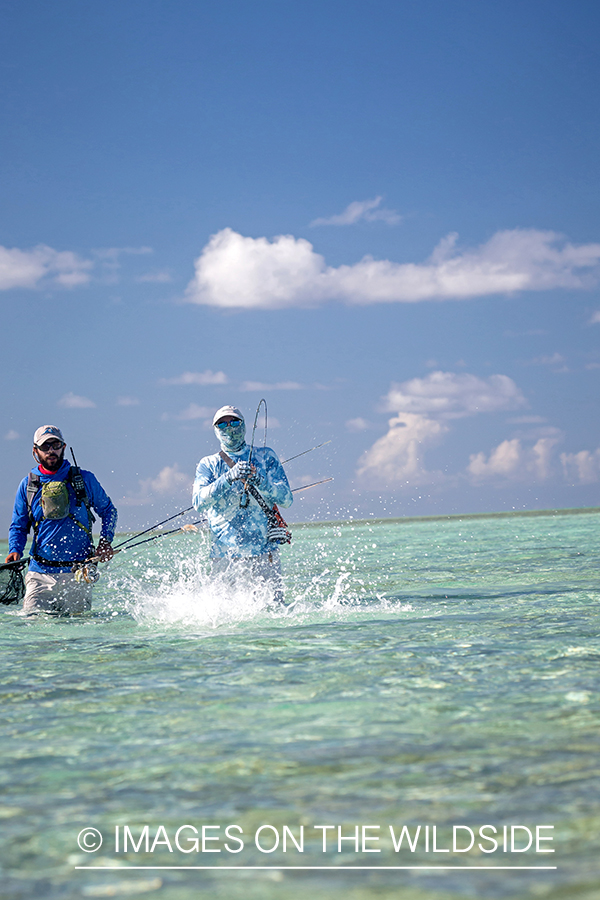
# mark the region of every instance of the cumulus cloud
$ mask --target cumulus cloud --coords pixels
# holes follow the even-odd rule
[[[142,486],[147,486],[148,492],[161,495],[165,495],[172,494],[182,489],[183,485],[191,487],[192,482],[188,475],[179,471],[177,464],[173,466],[166,466],[161,470],[156,478],[147,480],[141,482]]]
[[[490,413],[521,408],[528,404],[511,377],[499,374],[483,378],[471,374],[436,371],[423,378],[414,378],[401,383],[393,383],[379,406],[384,411],[397,413],[396,417],[389,420],[389,430],[359,459],[356,476],[365,488],[380,488],[440,484],[450,477],[439,471],[429,471],[425,463],[425,451],[440,441],[449,430],[449,421],[481,413]],[[483,477],[484,465],[481,459],[479,478]]]
[[[560,439],[556,437],[541,437],[530,447],[524,446],[521,440],[517,438],[502,441],[487,457],[483,452],[471,455],[467,472],[474,483],[503,480],[520,481],[545,481],[553,474],[552,457],[553,449]]]
[[[166,420],[172,418],[181,421],[192,421],[200,419],[207,419],[212,418],[214,411],[208,407],[199,405],[195,403],[190,403],[188,407],[180,412],[171,416],[168,414],[164,414],[162,418]]]
[[[171,466],[165,466],[155,478],[139,479],[139,490],[135,493],[130,493],[119,501],[121,505],[128,506],[144,505],[151,502],[156,497],[166,498],[171,497],[176,498],[187,493],[191,495],[192,483],[190,476],[179,471],[178,464]]]
[[[456,300],[488,295],[561,288],[580,289],[596,285],[599,276],[600,244],[572,245],[556,232],[528,229],[499,231],[490,240],[476,248],[459,250],[455,233],[444,238],[425,263],[400,263],[366,257],[356,264],[329,267],[306,239],[280,235],[271,241],[264,237],[249,238],[226,228],[214,235],[195,262],[195,276],[186,289],[188,302],[240,309],[268,309],[315,306],[337,298],[353,305],[386,302],[417,302],[429,300]]]
[[[370,222],[381,221],[391,225],[401,221],[401,216],[395,211],[380,207],[382,196],[378,196],[371,200],[351,202],[342,213],[326,218],[317,218],[310,223],[311,226],[318,226],[331,225],[338,226],[354,224],[361,220]]]
[[[201,373],[188,371],[179,376],[171,378],[161,378],[158,384],[165,385],[201,385],[199,386],[226,384],[228,383],[228,379],[225,373],[221,371],[215,372],[209,369]]]
[[[465,373],[461,374],[437,371],[424,378],[416,378],[400,383],[392,383],[389,392],[382,400],[382,410],[389,412],[408,412],[433,415],[448,419],[472,415],[477,413],[516,409],[527,405],[525,398],[512,379],[505,375],[492,375],[486,379]]]
[[[273,416],[269,415],[268,418],[268,428],[271,429],[280,428],[281,424],[279,419]],[[257,423],[257,434],[260,429],[264,429],[265,423],[264,416],[259,416]],[[253,424],[253,420],[248,421],[247,417],[246,422],[249,435],[251,432],[250,425]]]
[[[426,469],[424,458],[425,449],[437,443],[448,430],[448,426],[423,415],[412,413],[400,413],[397,417],[390,419],[388,432],[374,443],[372,447],[363,454],[358,463],[357,475],[364,487],[369,488],[412,486],[444,481],[445,475],[440,471],[431,472]]]
[[[367,430],[371,427],[370,423],[365,419],[361,417],[357,417],[346,421],[346,428],[349,432],[356,433]]]
[[[565,479],[570,483],[589,484],[600,481],[600,447],[594,451],[583,450],[575,453],[562,453],[560,459],[563,469]]]
[[[92,261],[83,259],[71,251],[57,251],[47,245],[39,245],[30,250],[11,249],[0,246],[0,290],[7,290],[13,288],[35,288],[48,281],[66,287],[73,287],[90,282],[90,269],[94,266]]]
[[[69,392],[59,399],[57,405],[66,408],[95,408],[96,404],[90,399],[86,397],[74,394],[73,392]]]
[[[522,426],[488,452],[481,451],[470,454],[468,465],[453,475],[427,469],[425,453],[442,440],[456,421],[480,413],[493,413],[527,406],[526,400],[512,379],[501,374],[481,379],[475,375],[435,372],[428,376],[392,384],[380,407],[384,411],[397,412],[397,416],[389,420],[387,433],[377,440],[359,459],[356,474],[361,487],[368,489],[409,488],[425,485],[439,485],[467,481],[474,485],[488,484],[499,487],[509,483],[539,483],[564,480],[572,484],[590,484],[600,481],[600,449],[558,454],[557,447],[565,437],[559,428],[546,424],[543,416],[521,415],[507,419],[508,424]]]

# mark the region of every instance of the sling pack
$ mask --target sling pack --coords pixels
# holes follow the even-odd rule
[[[76,525],[87,533],[92,548],[92,525],[95,520],[83,477],[78,467],[71,466],[65,480],[53,482],[43,482],[37,472],[30,472],[28,476],[26,499],[30,525],[33,529],[34,536],[30,555],[37,563],[56,568],[63,568],[85,560],[54,561],[46,559],[37,553],[37,533],[42,519],[60,520],[66,518],[71,518]],[[70,499],[67,484],[70,484],[75,495],[76,506],[85,505],[88,517],[88,528],[70,512]],[[36,521],[33,512],[33,502],[41,488],[42,493],[41,502],[43,515],[41,519]]]
[[[254,485],[250,484],[246,484],[246,489],[251,496],[255,499],[267,517],[268,528],[267,529],[267,541],[271,543],[282,544],[291,543],[292,535],[277,506],[270,507]],[[236,464],[232,460],[222,449],[219,453],[220,457],[224,460],[230,469]]]

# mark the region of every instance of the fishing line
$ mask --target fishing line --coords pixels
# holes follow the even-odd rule
[[[292,488],[292,493],[302,491],[334,480],[333,476],[328,478],[312,483],[293,489]]]
[[[127,551],[157,539],[180,532],[189,533],[190,531],[197,532],[197,525],[206,522],[205,518],[196,521],[165,532],[159,533],[136,543],[126,547],[120,544],[114,551],[113,556],[118,553]],[[102,560],[98,555],[87,560],[82,564],[74,566],[73,571],[77,582],[84,581],[88,583],[93,583],[98,580],[99,576],[97,569],[96,563]]]
[[[332,442],[329,440],[289,458],[285,460],[283,460],[281,464],[283,465],[291,461],[330,443]]]
[[[152,541],[160,538],[180,532],[184,533],[189,532],[193,529],[198,530],[194,527],[205,522],[205,519],[201,519],[168,531],[157,534],[124,548],[120,545],[119,545],[121,549],[115,550],[115,552],[124,552]]]
[[[191,506],[148,528],[138,533],[133,535],[120,543],[113,548],[115,551],[119,548],[124,547],[124,546],[137,538],[142,536],[169,522],[178,517],[192,510],[195,507]]]

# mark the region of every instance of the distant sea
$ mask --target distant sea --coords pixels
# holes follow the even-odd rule
[[[180,900],[202,897],[251,900],[338,898],[346,900],[450,900],[454,898],[535,898],[597,900],[600,894],[600,519],[595,510],[559,513],[340,523],[294,527],[294,542],[283,550],[288,607],[272,609],[253,585],[209,578],[207,533],[174,535],[120,555],[101,571],[92,614],[68,619],[24,619],[18,607],[0,607],[0,637],[3,661],[1,706],[0,897],[6,900],[144,896]]]

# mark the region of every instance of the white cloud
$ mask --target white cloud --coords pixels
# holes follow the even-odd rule
[[[598,310],[593,313],[589,321],[589,324],[596,324],[600,323],[600,310]]]
[[[185,486],[189,486],[191,492],[192,482],[188,475],[179,471],[177,464],[173,466],[166,466],[161,470],[156,478],[141,481],[142,487],[147,487],[148,493],[152,493],[162,495],[169,495],[178,492]]]
[[[357,433],[368,429],[372,426],[368,421],[361,417],[357,417],[346,421],[345,425],[347,430],[353,433]]]
[[[260,415],[257,421],[257,432],[256,430],[257,439],[254,444],[258,445],[258,437],[264,429],[265,425],[265,420],[263,415]],[[268,429],[281,428],[281,423],[276,417],[269,415],[268,418]],[[252,416],[246,418],[247,440],[250,442],[254,420]]]
[[[187,493],[191,496],[192,480],[189,475],[180,472],[177,464],[170,466],[165,466],[155,478],[139,479],[139,490],[135,493],[131,493],[119,501],[121,505],[128,506],[144,505],[152,501],[153,497],[159,496],[163,498],[168,497],[176,498]]]
[[[446,476],[440,471],[431,472],[426,469],[424,459],[424,449],[438,443],[449,427],[426,416],[413,413],[401,413],[396,417],[390,420],[388,433],[376,441],[372,447],[362,455],[358,464],[357,475],[363,487],[375,489],[380,488],[427,484],[443,481]]]
[[[153,252],[152,248],[146,247],[105,248],[92,250],[93,259],[85,259],[71,251],[57,251],[43,243],[31,249],[8,248],[0,246],[0,290],[15,288],[27,288],[32,289],[50,284],[56,284],[68,288],[86,284],[92,279],[91,270],[99,266],[104,272],[103,281],[113,283],[117,280],[117,270],[121,267],[120,259],[121,255],[145,255]],[[165,280],[161,273],[157,273],[156,280]]]
[[[45,279],[65,287],[72,287],[90,282],[89,270],[93,267],[93,263],[69,251],[57,251],[45,245],[39,245],[31,250],[10,249],[0,246],[0,290],[7,290],[13,288],[34,288],[40,285]]]
[[[565,479],[571,483],[590,484],[600,480],[600,447],[594,451],[583,450],[576,453],[562,453],[560,457]]]
[[[483,452],[471,455],[467,472],[474,483],[503,480],[520,481],[545,481],[553,474],[552,459],[553,449],[560,439],[556,437],[542,437],[531,447],[524,446],[521,440],[517,438],[502,441],[487,457]]]
[[[481,413],[490,413],[519,408],[527,405],[525,398],[512,379],[505,375],[493,375],[483,379],[467,373],[460,374],[436,371],[423,378],[416,378],[400,383],[393,383],[381,403],[381,410],[397,413],[397,417],[390,420],[388,433],[379,439],[358,461],[357,478],[367,488],[401,487],[440,483],[449,479],[443,472],[427,470],[424,457],[426,449],[440,441],[449,430],[447,422]],[[481,453],[474,466],[479,478],[483,477],[486,461]],[[492,461],[492,466],[499,466],[510,447],[503,449]]]
[[[537,483],[561,480],[561,469],[565,480],[573,484],[588,484],[600,481],[600,450],[558,454],[557,447],[565,437],[561,430],[545,423],[544,417],[532,415],[516,416],[507,420],[509,424],[524,426],[511,437],[502,441],[488,453],[482,451],[470,454],[467,467],[453,475],[428,470],[425,459],[426,450],[441,440],[450,429],[450,422],[479,413],[492,413],[527,405],[522,393],[508,376],[494,375],[484,380],[473,375],[435,372],[425,378],[418,378],[392,385],[382,404],[382,410],[398,412],[397,417],[390,420],[388,433],[377,440],[358,462],[357,478],[361,487],[368,489],[402,488],[449,483],[467,479],[474,485],[488,483],[498,486],[509,483]]]
[[[214,372],[209,369],[201,373],[195,372],[185,372],[179,376],[171,378],[161,378],[158,384],[167,385],[199,385],[203,386],[208,385],[228,384],[228,378],[223,371]]]
[[[130,396],[121,396],[117,398],[116,405],[128,407],[139,405],[140,402],[138,398]]]
[[[169,272],[165,270],[161,270],[159,271],[151,272],[141,275],[136,278],[136,281],[140,283],[168,283],[172,281],[172,278]]]
[[[552,367],[554,372],[563,373],[570,371],[566,365],[566,358],[559,353],[556,352],[551,355],[543,355],[532,359],[529,363],[531,365],[547,366]]]
[[[314,252],[312,246],[308,241],[287,236],[276,237],[272,243],[265,238],[246,238],[227,228],[212,237],[195,263],[196,273],[185,294],[190,302],[227,307],[252,308],[274,308],[314,304],[322,298],[318,294],[319,279],[323,277],[324,259]]]
[[[266,392],[276,390],[297,390],[302,389],[303,386],[299,383],[291,381],[272,383],[266,383],[254,381],[245,381],[240,385],[240,390],[245,392],[252,391]]]
[[[354,224],[362,219],[366,221],[383,221],[388,224],[396,224],[401,221],[401,216],[395,211],[379,207],[383,197],[379,196],[371,200],[351,202],[342,213],[326,218],[317,218],[311,222],[310,226],[334,225],[338,226]]]
[[[528,405],[526,400],[512,379],[505,375],[492,375],[486,379],[465,373],[459,374],[437,371],[424,378],[415,378],[399,384],[392,383],[389,392],[383,399],[382,407],[385,412],[406,412],[435,415],[448,419],[462,417],[482,412],[491,412],[514,409]]]
[[[173,416],[174,419],[181,421],[189,421],[212,418],[214,410],[205,406],[200,406],[195,403],[190,403],[186,409]],[[170,418],[167,413],[163,418]]]
[[[599,280],[600,244],[572,245],[556,232],[522,229],[498,232],[486,243],[474,249],[457,250],[455,234],[444,238],[426,263],[398,263],[366,257],[356,264],[329,268],[307,239],[279,236],[273,239],[245,237],[227,228],[214,235],[195,262],[195,274],[186,291],[187,301],[228,308],[263,309],[316,306],[332,299],[340,299],[352,304],[460,299],[496,294],[562,288],[579,289],[593,286]]]
[[[6,433],[5,438],[5,440],[9,440],[10,441],[19,439],[20,436],[18,432],[12,429],[11,429]]]
[[[115,284],[120,281],[121,256],[135,256],[151,254],[154,252],[152,248],[145,246],[139,247],[116,247],[96,249],[92,251],[101,268],[102,274],[101,281],[106,284]]]
[[[86,397],[77,395],[72,392],[68,392],[58,401],[57,405],[67,408],[95,408],[96,404],[90,399]]]

